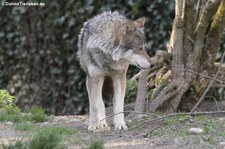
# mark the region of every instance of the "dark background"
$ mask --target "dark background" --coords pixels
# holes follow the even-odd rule
[[[147,18],[145,29],[147,44],[147,50],[150,55],[154,55],[154,52],[159,49],[166,49],[166,44],[169,40],[174,14],[174,2],[170,0],[154,0],[150,1],[142,0],[137,1],[133,0],[120,1],[116,0],[96,0],[44,1],[32,1],[35,2],[43,2],[46,6],[22,6],[12,7],[0,6],[0,87],[8,90],[11,94],[15,95],[17,104],[23,109],[27,109],[34,105],[42,106],[46,111],[57,115],[72,114],[83,114],[87,112],[88,108],[88,99],[85,84],[85,75],[79,65],[76,54],[77,50],[77,38],[80,30],[84,22],[95,15],[108,10],[114,11],[116,10],[130,19],[137,19],[143,16]],[[139,70],[131,66],[128,75],[128,79]]]

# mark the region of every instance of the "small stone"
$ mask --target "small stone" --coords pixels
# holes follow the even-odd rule
[[[9,121],[4,124],[8,125],[13,125],[13,123]]]
[[[175,144],[179,144],[180,143],[179,139],[175,138],[174,141]]]
[[[225,145],[225,142],[220,142],[219,145]]]
[[[191,134],[202,134],[204,132],[203,129],[199,128],[191,128],[187,131]]]
[[[219,118],[219,121],[224,121],[225,119],[225,118],[221,117],[223,118]]]
[[[148,138],[149,134],[150,133],[142,133],[142,135],[144,138]]]

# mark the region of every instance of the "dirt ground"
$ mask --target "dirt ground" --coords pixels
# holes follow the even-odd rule
[[[75,115],[65,116],[54,116],[50,121],[37,124],[41,127],[51,126],[55,125],[73,127],[78,128],[79,133],[76,137],[72,137],[65,142],[68,149],[78,149],[87,147],[93,140],[100,140],[104,142],[104,148],[109,149],[172,149],[200,149],[198,148],[207,149],[225,149],[225,117],[222,111],[225,110],[225,101],[221,101],[217,105],[213,102],[204,102],[198,110],[199,111],[221,111],[221,113],[213,114],[193,115],[182,115],[166,117],[162,113],[138,115],[132,114],[133,105],[132,104],[125,106],[125,111],[127,111],[126,117],[126,121],[129,128],[128,131],[117,132],[113,130],[113,126],[111,125],[111,130],[107,132],[97,133],[88,132],[87,127],[88,115],[79,116]],[[0,143],[8,144],[13,142],[16,140],[27,140],[27,132],[21,131],[15,131],[11,126],[11,122],[0,122]],[[189,128],[196,128],[202,130],[202,132],[191,132]],[[112,117],[107,118],[108,125],[112,123]],[[111,114],[111,107],[107,109],[107,115]]]

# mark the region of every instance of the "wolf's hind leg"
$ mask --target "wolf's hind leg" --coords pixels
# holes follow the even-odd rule
[[[102,99],[102,89],[104,78],[102,77],[88,77],[87,75],[87,79],[86,82],[89,98],[89,104],[90,108],[89,111],[90,115],[89,122],[88,130],[91,131],[105,131],[110,130],[110,129],[107,124],[105,118],[105,106]]]

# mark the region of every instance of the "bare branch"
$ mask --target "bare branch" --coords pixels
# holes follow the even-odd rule
[[[214,77],[212,77],[205,75],[202,74],[191,70],[185,69],[180,68],[178,67],[180,70],[187,71],[187,72],[195,74],[200,76],[204,78],[205,78],[216,81],[217,82],[221,84],[225,84],[225,81],[219,79]],[[173,66],[176,67],[178,66]],[[222,68],[222,67],[221,66],[221,68]]]
[[[201,103],[205,97],[205,96],[211,87],[214,81],[215,80],[211,80],[210,83],[206,89],[201,97],[191,111],[191,113],[193,113],[199,105]],[[220,70],[220,68],[223,62],[225,54],[225,52],[224,52],[221,59],[220,64],[220,66],[219,66],[215,76],[214,78],[217,78]]]

